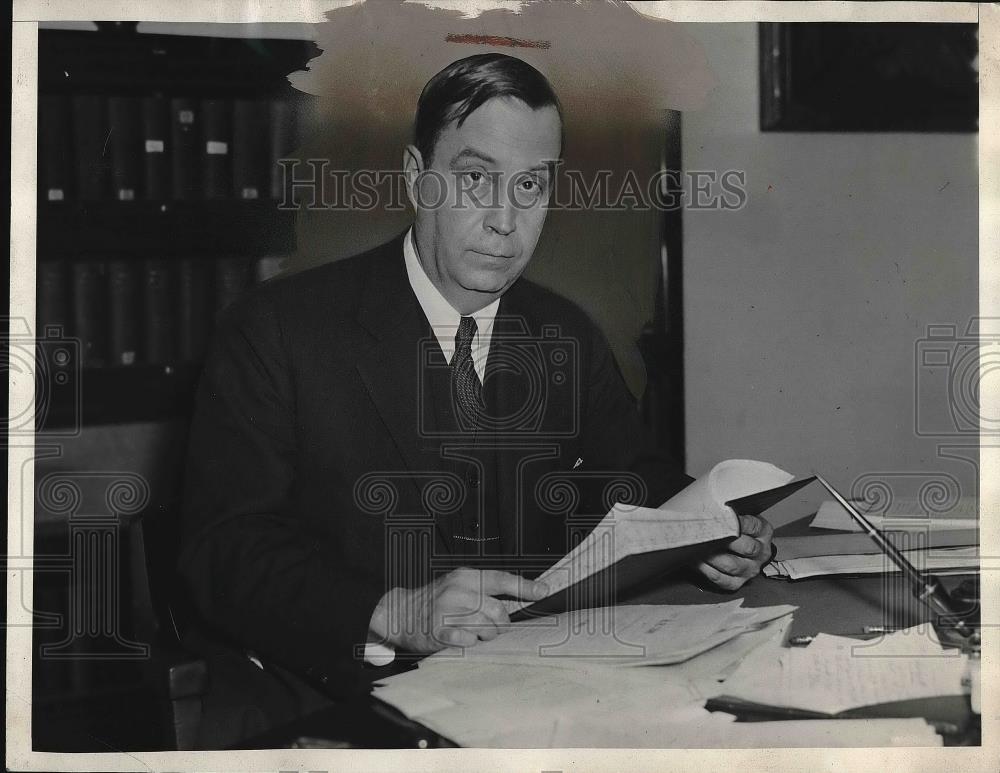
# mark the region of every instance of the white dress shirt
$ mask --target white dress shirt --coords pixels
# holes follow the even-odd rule
[[[420,262],[413,242],[412,229],[405,235],[403,248],[405,265],[409,282],[449,364],[455,352],[455,339],[462,315],[452,307],[430,280]],[[477,332],[471,344],[473,363],[482,384],[489,351],[492,331],[500,301],[498,298],[486,307],[469,315],[477,321]],[[364,660],[373,665],[383,666],[393,662],[395,653],[392,648],[381,643],[369,642],[365,648]]]
[[[455,348],[455,339],[462,315],[452,307],[428,277],[418,257],[413,240],[413,233],[411,228],[405,236],[403,248],[405,265],[409,282],[448,362],[452,360]],[[477,331],[471,345],[473,364],[482,384],[490,347],[492,331],[500,301],[498,297],[492,303],[471,314],[477,324]]]

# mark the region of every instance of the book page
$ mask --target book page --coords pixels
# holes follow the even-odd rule
[[[778,487],[791,482],[794,476],[769,463],[752,460],[732,459],[721,462],[662,505],[660,509],[671,509],[694,514],[709,511],[716,512],[725,507],[725,502]]]
[[[738,527],[731,512],[725,510],[709,511],[693,514],[672,510],[625,506],[617,503],[591,534],[539,578],[549,583],[553,593],[597,572],[629,555],[694,545],[738,535]]]

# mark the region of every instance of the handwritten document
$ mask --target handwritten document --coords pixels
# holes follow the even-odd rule
[[[753,703],[833,714],[857,708],[891,702],[963,694],[962,679],[967,667],[964,657],[943,649],[933,640],[917,645],[900,637],[906,632],[898,632],[875,642],[821,634],[807,647],[785,649],[771,659],[749,658],[726,682],[724,691],[727,696]]]

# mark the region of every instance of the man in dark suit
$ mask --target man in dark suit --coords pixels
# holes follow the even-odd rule
[[[562,122],[557,98],[543,75],[517,58],[488,53],[455,62],[429,81],[418,103],[414,143],[404,151],[404,168],[415,219],[410,231],[367,253],[270,283],[230,309],[220,324],[201,384],[192,432],[185,502],[188,536],[180,567],[203,614],[228,639],[340,696],[367,687],[363,659],[378,660],[370,643],[417,654],[495,637],[508,621],[501,598],[538,599],[547,590],[529,579],[565,553],[570,527],[587,528],[618,498],[656,507],[691,480],[653,449],[603,335],[575,305],[521,278],[542,230],[553,164],[560,154]],[[743,518],[743,536],[698,566],[709,579],[726,588],[738,587],[770,557],[770,527],[761,519]]]

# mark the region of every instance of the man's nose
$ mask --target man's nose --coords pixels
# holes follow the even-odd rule
[[[487,209],[486,215],[484,219],[484,226],[488,229],[504,236],[516,231],[516,220],[517,212],[516,208],[511,201],[505,199],[501,201],[492,203]]]

